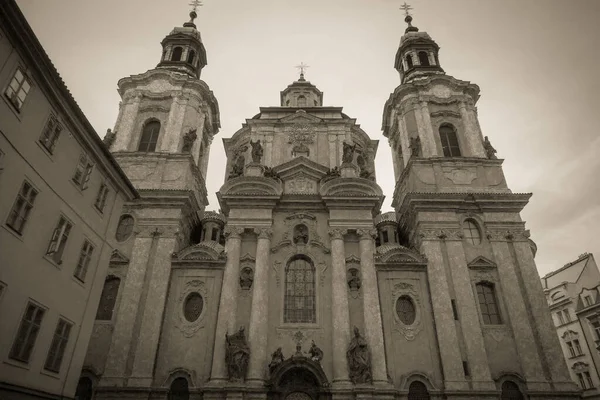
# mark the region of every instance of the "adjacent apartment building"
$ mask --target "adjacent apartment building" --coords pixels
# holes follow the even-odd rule
[[[570,373],[574,381],[578,383],[583,390],[582,397],[592,399],[600,399],[600,377],[597,369],[600,364],[600,272],[592,254],[584,253],[576,260],[567,264],[561,268],[544,276],[542,280],[549,306],[552,313],[557,332]]]
[[[0,399],[43,399],[73,398],[91,333],[113,246],[115,232],[123,203],[137,198],[137,192],[117,164],[74,100],[22,14],[13,0],[0,1]]]

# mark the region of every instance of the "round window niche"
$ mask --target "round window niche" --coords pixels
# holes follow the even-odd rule
[[[197,320],[200,316],[203,309],[204,301],[201,295],[197,291],[189,294],[186,298],[184,302],[184,306],[183,310],[185,319],[189,322],[193,322]]]
[[[416,316],[416,310],[415,305],[413,301],[409,296],[403,295],[398,298],[396,302],[396,312],[401,322],[406,325],[411,325],[415,322]]]
[[[121,242],[127,240],[131,235],[133,231],[134,225],[134,219],[130,214],[126,214],[121,216],[118,224],[115,236],[117,241]]]

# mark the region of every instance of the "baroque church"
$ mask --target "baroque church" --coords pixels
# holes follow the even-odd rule
[[[163,39],[160,63],[147,72],[123,78],[117,84],[122,100],[114,130],[109,130],[104,141],[141,196],[125,206],[116,234],[116,240],[78,390],[78,398],[111,399],[319,400],[336,399],[575,399],[580,395],[566,367],[534,263],[535,246],[519,214],[531,196],[510,191],[492,145],[482,132],[477,115],[478,85],[447,75],[441,65],[435,40],[412,25],[410,14],[394,60],[401,81],[383,106],[382,128],[393,156],[393,211],[380,213],[384,196],[377,182],[374,161],[379,145],[341,107],[325,105],[323,92],[301,76],[280,92],[280,106],[263,107],[224,143],[227,156],[225,182],[217,194],[220,212],[209,211],[205,181],[211,144],[221,125],[218,100],[200,76],[208,57],[191,12],[191,19]]]

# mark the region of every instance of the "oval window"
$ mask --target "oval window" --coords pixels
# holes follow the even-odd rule
[[[416,316],[416,311],[415,306],[412,300],[409,296],[402,296],[397,299],[396,306],[396,312],[401,322],[407,325],[411,325],[414,323]]]
[[[184,303],[184,316],[188,322],[192,322],[196,321],[202,313],[203,307],[203,299],[201,295],[197,292],[193,292],[188,295]]]
[[[129,238],[129,237],[133,231],[134,223],[134,218],[130,215],[123,215],[120,219],[117,228],[116,233],[116,237],[117,241],[121,242]]]

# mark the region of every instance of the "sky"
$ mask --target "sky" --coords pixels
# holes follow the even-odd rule
[[[481,128],[505,161],[503,166],[509,188],[515,193],[534,193],[522,216],[538,247],[536,262],[541,276],[590,251],[600,258],[600,118],[600,79],[600,54],[597,43],[600,38],[600,0],[412,0],[413,25],[430,34],[440,47],[440,63],[448,75],[480,85],[481,97],[477,104]],[[196,22],[207,51],[208,64],[201,74],[219,101],[222,128],[212,144],[207,181],[211,209],[219,209],[215,194],[224,182],[225,155],[220,138],[231,137],[246,119],[258,114],[260,106],[279,106],[279,92],[298,77],[295,67],[302,61],[310,66],[305,77],[324,92],[324,105],[341,106],[372,138],[380,140],[376,163],[378,182],[386,196],[382,211],[389,211],[394,187],[390,148],[380,129],[384,103],[400,82],[393,60],[405,26],[399,0],[205,0]],[[100,135],[114,127],[118,111],[117,81],[123,77],[144,72],[155,67],[161,56],[160,41],[175,27],[188,20],[189,0],[16,0],[83,112]]]

